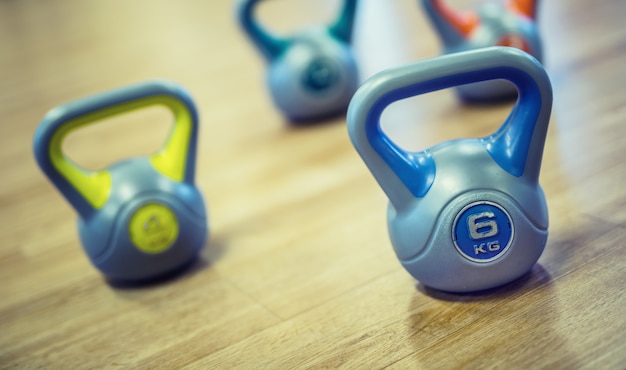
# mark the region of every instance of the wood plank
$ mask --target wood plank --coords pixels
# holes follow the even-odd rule
[[[545,65],[553,84],[554,102],[540,178],[550,212],[550,233],[544,254],[528,274],[507,286],[473,294],[450,294],[430,289],[415,281],[397,261],[386,230],[387,199],[352,146],[343,114],[316,125],[292,127],[274,107],[265,85],[266,64],[235,22],[232,1],[113,0],[105,2],[23,0],[0,2],[0,170],[3,175],[0,194],[0,368],[423,368],[621,368],[626,361],[626,210],[626,141],[626,77],[623,66],[626,54],[625,1],[592,2],[581,0],[540,2],[539,18],[545,49]],[[211,236],[192,268],[169,280],[142,287],[110,286],[83,253],[76,227],[76,213],[38,169],[33,156],[33,134],[46,112],[57,105],[99,92],[153,78],[171,79],[188,88],[200,111],[196,182],[207,203]],[[354,35],[354,47],[363,80],[384,69],[439,55],[442,47],[418,2],[360,0]],[[405,150],[422,150],[443,140],[490,135],[506,118],[513,104],[463,105],[451,89],[400,101],[383,112],[383,130]],[[108,120],[69,135],[63,151],[84,168],[101,168],[125,158],[155,152],[169,134],[171,116],[161,109],[150,109]],[[341,0],[305,1],[263,1],[257,17],[274,32],[289,34],[303,25],[333,20]],[[484,0],[448,0],[453,8],[468,9]]]

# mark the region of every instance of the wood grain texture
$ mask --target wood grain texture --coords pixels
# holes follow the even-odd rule
[[[385,227],[386,198],[350,144],[343,116],[309,127],[291,128],[274,108],[264,87],[264,63],[236,26],[232,1],[125,1],[18,0],[0,2],[0,168],[2,175],[0,190],[0,368],[385,368],[624,368],[626,361],[626,132],[626,28],[623,21],[626,5],[623,1],[554,0],[541,2],[540,22],[546,48],[546,66],[552,80],[555,99],[541,176],[550,211],[550,236],[544,254],[528,275],[506,286],[481,294],[457,295],[433,291],[414,281],[396,260]],[[193,95],[201,113],[197,182],[207,200],[212,235],[196,265],[175,279],[147,287],[123,289],[109,286],[91,265],[79,244],[75,213],[37,168],[32,153],[33,133],[45,113],[53,107],[87,95],[152,78],[168,78],[185,86]],[[355,47],[364,79],[383,69],[438,55],[440,43],[415,0],[361,0],[355,32]],[[447,89],[395,104],[383,116],[384,129],[404,147],[418,150],[451,138],[484,136],[492,132],[507,116],[511,105],[464,106]],[[87,168],[100,168],[125,157],[150,153],[160,146],[169,128],[168,116],[154,109],[93,126],[68,138],[64,150]],[[324,21],[334,16],[339,1],[269,1],[260,8],[260,18],[278,32],[288,32],[308,22]],[[460,9],[478,2],[450,1]]]

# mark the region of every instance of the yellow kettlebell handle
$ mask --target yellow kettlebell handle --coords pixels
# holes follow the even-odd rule
[[[82,99],[54,108],[45,116],[35,135],[34,147],[36,159],[44,172],[82,216],[102,207],[108,199],[112,184],[109,170],[89,171],[72,162],[62,151],[62,142],[70,132],[113,116],[152,106],[164,106],[174,114],[174,124],[168,140],[161,149],[150,157],[150,162],[159,173],[175,181],[194,183],[198,117],[196,109],[189,95],[182,87],[168,81],[150,81],[143,83],[129,86]]]

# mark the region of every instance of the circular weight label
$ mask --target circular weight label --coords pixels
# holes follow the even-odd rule
[[[160,253],[168,249],[177,238],[179,230],[178,222],[173,212],[167,207],[161,204],[153,203],[142,205],[132,216],[129,225],[129,235],[132,242],[140,251],[153,254]]]
[[[464,257],[472,261],[481,263],[493,261],[504,255],[510,246],[514,235],[514,226],[510,216],[506,210],[501,206],[495,203],[487,201],[481,201],[472,203],[463,208],[457,215],[454,221],[452,233],[454,244],[458,252]]]
[[[339,77],[339,72],[333,61],[327,58],[318,58],[309,63],[303,75],[303,85],[309,90],[315,92],[322,92],[335,84]]]

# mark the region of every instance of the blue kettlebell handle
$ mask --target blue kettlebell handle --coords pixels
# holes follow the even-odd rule
[[[516,177],[522,176],[530,182],[538,182],[541,161],[552,104],[552,89],[547,73],[536,59],[521,50],[508,47],[490,47],[432,58],[378,73],[365,82],[355,94],[349,106],[347,117],[349,134],[355,147],[395,207],[400,207],[416,197],[424,197],[434,181],[436,168],[429,149],[419,152],[407,152],[400,148],[383,133],[380,124],[380,118],[383,111],[389,104],[402,99],[464,84],[496,79],[506,79],[518,88],[518,99],[507,119],[495,133],[480,140],[493,159],[504,170]]]
[[[151,163],[157,172],[174,180],[194,184],[198,123],[198,114],[190,95],[180,86],[172,82],[155,80],[124,87],[88,97],[59,106],[49,111],[40,124],[34,136],[34,155],[41,169],[77,211],[82,218],[86,219],[107,202],[111,188],[111,176],[108,169],[91,171],[81,168],[64,155],[62,151],[62,141],[71,131],[116,115],[151,106],[164,106],[172,112],[174,117],[174,124],[167,141],[160,151],[150,157]]]
[[[237,17],[242,27],[248,35],[253,41],[268,61],[276,58],[282,54],[287,48],[291,42],[287,39],[273,35],[265,30],[263,28],[254,17],[254,11],[256,7],[261,0],[238,0],[236,8]],[[337,19],[329,28],[329,32],[338,39],[346,43],[351,43],[353,23],[356,10],[356,6],[357,0],[344,0],[342,9]]]

